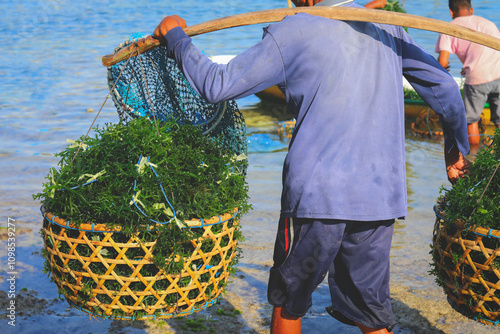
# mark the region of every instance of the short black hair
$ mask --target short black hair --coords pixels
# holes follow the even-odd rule
[[[470,9],[472,7],[471,4],[471,0],[449,0],[449,9],[454,12],[460,12],[458,11],[462,8]]]

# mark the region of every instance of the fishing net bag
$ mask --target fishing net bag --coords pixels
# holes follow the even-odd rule
[[[500,230],[480,227],[467,227],[465,221],[447,221],[444,209],[445,201],[440,199],[434,209],[436,216],[433,234],[433,248],[432,253],[435,273],[438,278],[436,282],[443,288],[449,303],[454,309],[469,318],[485,324],[500,326]]]
[[[237,155],[247,153],[246,127],[244,118],[234,101],[226,101],[214,104],[208,102],[199,96],[179,69],[175,61],[167,57],[165,46],[161,46],[117,63],[108,67],[108,82],[110,93],[118,112],[120,119],[125,122],[137,117],[146,117],[154,121],[161,121],[173,119],[182,124],[188,123],[200,127],[205,135],[212,137],[217,137],[224,147],[230,149]],[[144,35],[136,33],[127,41],[119,45],[114,52],[116,53],[125,48],[135,44]]]
[[[160,269],[153,263],[155,240],[146,238],[139,233],[132,235],[121,234],[119,226],[111,231],[105,224],[82,224],[78,227],[46,211],[42,212],[44,217],[42,233],[44,241],[44,251],[52,278],[59,290],[72,306],[93,316],[109,319],[128,320],[141,320],[164,319],[187,315],[200,311],[216,303],[229,278],[231,262],[239,256],[238,241],[235,236],[238,226],[236,211],[207,219],[196,219],[185,222],[189,227],[203,229],[203,235],[188,242],[184,247],[191,250],[191,255],[183,259],[183,268],[178,274],[172,274]]]

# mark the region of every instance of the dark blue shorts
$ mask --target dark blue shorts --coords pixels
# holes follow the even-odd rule
[[[390,302],[389,279],[389,256],[394,226],[394,220],[367,222],[336,220],[322,220],[298,218],[280,218],[274,253],[274,264],[271,268],[268,289],[268,300],[271,305],[285,308],[286,313],[291,316],[303,317],[312,304],[312,293],[324,279],[327,273],[332,303],[327,309],[330,314],[344,323],[352,325],[356,322],[375,329],[394,327],[395,321]]]

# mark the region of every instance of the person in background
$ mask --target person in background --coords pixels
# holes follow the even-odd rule
[[[281,211],[268,287],[268,299],[273,308],[271,334],[295,334],[301,332],[301,319],[312,305],[312,293],[328,274],[332,305],[327,308],[328,313],[341,322],[357,327],[364,333],[390,333],[395,325],[395,317],[392,311],[389,287],[389,256],[395,219],[407,216],[407,202],[404,125],[403,74],[426,102],[440,115],[445,136],[445,162],[449,180],[453,181],[468,173],[469,162],[463,157],[469,153],[465,112],[458,85],[445,69],[430,55],[415,43],[402,27],[354,21],[339,21],[303,13],[285,17],[281,22],[266,27],[261,41],[225,64],[215,64],[195,46],[183,30],[187,23],[178,16],[168,16],[156,27],[153,36],[166,45],[168,56],[174,58],[189,82],[202,97],[212,103],[249,96],[277,84],[285,95],[288,110],[297,120],[284,164],[282,179]],[[363,8],[352,1],[338,0],[293,0],[295,6],[343,6]]]
[[[364,5],[365,8],[374,9],[379,8],[383,8],[386,6],[387,2],[387,0],[374,0]]]
[[[490,103],[491,121],[500,129],[500,52],[484,46],[455,37],[441,34],[438,39],[435,50],[439,54],[438,61],[444,68],[449,69],[449,54],[456,54],[463,64],[462,73],[465,77],[465,83],[463,88],[464,100],[468,125],[469,143],[473,148],[477,148],[480,141],[479,128],[478,123],[486,102]],[[473,15],[474,10],[470,0],[449,0],[450,15],[454,20],[450,23],[462,26],[500,38],[500,32],[494,23],[482,17]]]

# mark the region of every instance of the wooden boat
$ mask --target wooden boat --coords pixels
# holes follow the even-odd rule
[[[414,135],[427,138],[443,138],[443,133],[440,124],[438,116],[422,101],[408,100],[408,103],[405,102],[405,109],[410,108],[410,112],[416,116],[409,118],[410,122],[411,130]],[[295,119],[290,120],[280,121],[276,122],[276,129],[279,135],[283,139],[291,139],[293,131],[295,127]],[[485,108],[483,114],[481,115],[482,119],[479,127],[479,131],[482,135],[493,136],[495,125],[489,121],[489,108]]]
[[[428,107],[428,106],[423,100],[419,100],[405,99],[404,104],[405,116],[408,118],[416,118],[424,114],[430,113],[431,115],[435,115],[434,111]],[[267,100],[275,102],[285,102],[285,95],[281,92],[277,86],[273,86],[260,92],[256,94],[254,94],[263,100]],[[486,103],[481,118],[483,124],[491,124],[490,119],[490,108],[488,103]],[[412,89],[410,85],[405,80],[404,87]],[[456,78],[456,81],[460,80]]]
[[[416,100],[404,99],[405,107],[405,116],[409,118],[416,118],[425,114],[429,113],[435,115],[434,111],[428,107],[426,103],[422,100]],[[490,121],[490,107],[488,103],[486,103],[481,116],[481,120],[483,124],[492,124]]]
[[[426,103],[422,100],[418,100],[404,99],[405,109],[405,115],[410,118],[415,118],[422,114],[422,113],[426,113],[429,108]],[[256,94],[254,94],[263,100],[267,100],[275,102],[285,102],[285,98],[283,94],[276,85]],[[490,118],[490,108],[487,102],[483,111],[482,120],[489,122]],[[432,109],[429,110],[433,113],[435,112]]]

